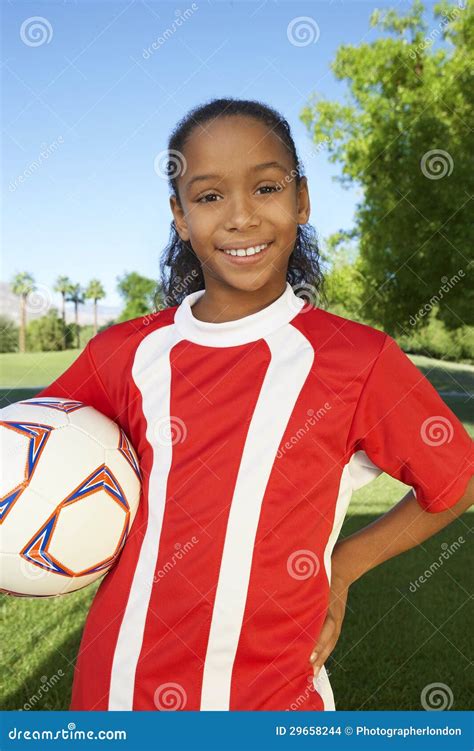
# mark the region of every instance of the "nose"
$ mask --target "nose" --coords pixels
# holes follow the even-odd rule
[[[258,227],[260,222],[255,204],[252,204],[251,197],[241,193],[233,196],[228,202],[227,211],[225,222],[225,229],[230,230],[234,229],[243,230],[253,227]]]

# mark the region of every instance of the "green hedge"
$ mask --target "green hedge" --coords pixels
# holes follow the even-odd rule
[[[405,333],[393,335],[402,349],[407,352],[450,361],[474,364],[474,326],[463,325],[454,330],[447,329],[443,322],[435,317],[435,310],[433,310],[422,329],[419,325],[416,330],[408,323],[404,328]],[[329,312],[379,328],[383,328],[377,322],[365,320],[359,316],[355,310],[340,303],[333,303],[327,307]]]
[[[416,354],[421,354],[441,359],[474,363],[474,326],[463,326],[450,332],[439,319],[432,318],[425,328],[405,335],[396,336],[398,342],[404,351]]]

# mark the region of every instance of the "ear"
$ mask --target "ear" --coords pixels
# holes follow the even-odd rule
[[[298,224],[306,224],[309,220],[311,209],[308,187],[307,179],[304,175],[301,179],[297,194],[297,218]]]
[[[187,226],[183,209],[179,205],[176,196],[172,195],[169,199],[170,203],[170,207],[172,212],[176,228],[177,231],[181,239],[185,242],[189,241],[189,232]]]

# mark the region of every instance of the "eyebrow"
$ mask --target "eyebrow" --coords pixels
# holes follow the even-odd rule
[[[269,168],[276,168],[281,170],[287,173],[287,168],[281,163],[277,161],[271,161],[255,165],[254,165],[248,170],[251,172],[260,171]],[[189,190],[196,182],[211,179],[219,179],[223,177],[223,176],[216,173],[208,173],[210,174],[198,175],[192,178],[187,184],[186,189]]]

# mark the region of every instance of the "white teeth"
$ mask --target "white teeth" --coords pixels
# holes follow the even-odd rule
[[[225,253],[235,256],[249,256],[258,253],[268,246],[268,244],[264,244],[258,246],[252,247],[245,249],[236,249],[224,250]]]

